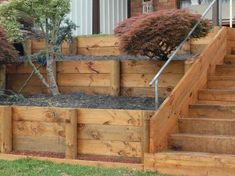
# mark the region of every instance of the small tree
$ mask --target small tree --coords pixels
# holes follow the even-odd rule
[[[128,54],[135,55],[139,55],[146,56],[150,58],[156,58],[164,60],[167,60],[171,52],[184,40],[186,36],[197,22],[201,15],[191,14],[187,11],[181,10],[161,10],[163,11],[154,12],[152,13],[130,18],[121,23],[115,30],[115,34],[120,38],[120,49],[124,52]],[[211,27],[207,20],[203,20],[199,25],[191,37],[196,38],[206,36],[209,31]]]
[[[14,48],[8,41],[6,35],[6,34],[3,28],[0,27],[0,63],[12,62],[16,60],[18,56],[18,54],[16,50]]]
[[[20,41],[24,40],[25,36],[23,35],[21,22],[23,18],[27,18],[32,20],[34,27],[40,29],[42,37],[45,41],[45,46],[43,50],[33,55],[25,57],[26,59],[33,68],[34,72],[46,87],[51,91],[52,95],[58,95],[59,91],[53,70],[53,65],[55,60],[61,58],[62,55],[60,49],[63,41],[67,39],[72,40],[72,30],[76,28],[74,24],[68,20],[65,20],[66,16],[70,10],[70,0],[10,0],[9,2],[1,4],[0,9],[0,23],[6,28],[8,33],[8,37],[10,41]],[[38,60],[45,59],[46,61],[47,78],[48,82],[39,71],[32,61],[34,59]]]

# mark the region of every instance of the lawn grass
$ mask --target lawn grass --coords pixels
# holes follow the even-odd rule
[[[154,173],[133,171],[122,169],[104,169],[92,167],[79,166],[75,166],[63,164],[55,164],[51,162],[44,161],[40,161],[29,159],[19,159],[21,160],[11,161],[6,161],[0,160],[0,176],[166,176],[166,175]]]

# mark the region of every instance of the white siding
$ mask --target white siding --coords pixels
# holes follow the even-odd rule
[[[69,17],[78,27],[76,31],[74,31],[74,35],[88,35],[92,34],[92,0],[71,0],[71,12],[69,15]]]
[[[100,0],[100,30],[101,34],[111,34],[113,33],[113,29],[122,21],[128,17],[128,0]]]

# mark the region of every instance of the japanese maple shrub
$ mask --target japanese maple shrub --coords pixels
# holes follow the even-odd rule
[[[139,55],[146,56],[150,58],[155,58],[165,60],[167,60],[170,54],[185,38],[190,31],[200,18],[200,15],[196,14],[192,14],[187,11],[183,10],[163,10],[130,18],[124,21],[115,29],[115,33],[120,39],[120,48],[124,53],[132,55]],[[203,20],[196,29],[191,38],[198,38],[206,36],[211,28],[211,26],[208,20]]]
[[[8,63],[16,60],[18,56],[18,54],[16,50],[15,50],[13,46],[7,39],[6,34],[3,28],[0,27],[0,63]]]

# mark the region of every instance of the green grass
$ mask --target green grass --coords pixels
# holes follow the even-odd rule
[[[0,176],[166,176],[166,175],[154,173],[133,171],[122,169],[104,169],[92,167],[76,166],[61,164],[54,164],[51,162],[44,161],[40,161],[28,159],[20,159],[22,160],[10,161],[6,161],[0,160]]]

